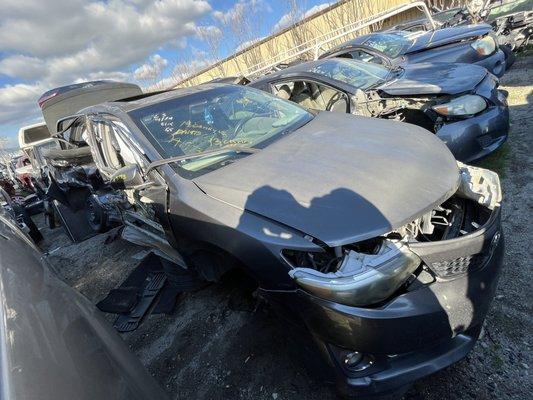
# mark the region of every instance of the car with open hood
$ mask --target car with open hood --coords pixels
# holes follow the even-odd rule
[[[411,32],[403,30],[375,32],[360,36],[339,46],[333,48],[320,55],[320,58],[342,57],[394,66],[426,62],[442,62],[475,64],[484,67],[497,77],[501,77],[506,70],[505,55],[498,45],[497,39],[493,33],[490,25],[480,24],[439,29],[427,32],[421,31]]]
[[[345,394],[356,396],[398,393],[413,381],[445,367],[467,355],[475,343],[497,285],[504,247],[500,224],[501,189],[496,173],[458,163],[442,141],[420,126],[372,118],[326,112],[312,113],[299,106],[254,88],[221,84],[205,85],[99,104],[82,110],[60,122],[65,141],[90,148],[92,163],[78,163],[76,174],[70,175],[71,186],[89,188],[88,215],[92,225],[103,228],[107,220],[121,219],[125,226],[149,233],[169,257],[171,248],[182,257],[184,268],[214,282],[229,269],[240,268],[258,282],[258,293],[298,327],[301,339],[312,338],[314,350],[305,354],[317,357],[323,377]]]
[[[283,70],[269,74],[252,82],[250,86],[261,89],[310,109],[354,114],[402,121],[418,125],[427,129],[444,141],[457,159],[464,162],[470,162],[482,158],[500,147],[507,139],[509,128],[509,114],[505,92],[498,90],[499,81],[484,68],[475,65],[444,63],[424,63],[395,67],[343,58],[328,58],[319,60],[301,63]]]

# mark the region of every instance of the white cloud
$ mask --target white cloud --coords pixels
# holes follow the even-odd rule
[[[154,54],[156,55],[151,56],[148,62],[144,64],[139,67],[134,71],[134,75],[135,79],[140,80],[154,80],[161,77],[162,72],[168,64],[168,60],[162,57],[158,54]]]
[[[35,79],[42,75],[43,70],[45,66],[45,62],[40,58],[22,55],[17,55],[10,56],[0,60],[0,74],[15,78],[17,77],[29,80]]]
[[[285,29],[294,24],[323,10],[331,5],[331,3],[321,3],[323,4],[316,5],[304,12],[301,10],[292,10],[281,17],[279,22],[273,27],[272,32],[276,32]]]
[[[0,125],[40,114],[36,102],[41,93],[53,87],[84,80],[105,79],[131,80],[135,78],[142,79],[157,75],[166,65],[166,60],[154,53],[164,46],[184,47],[188,36],[198,35],[196,21],[209,14],[212,8],[206,0],[54,0],[0,0],[0,54],[5,55],[0,61],[0,74],[15,79],[16,84],[6,85],[0,88]],[[132,73],[127,70],[144,60],[143,64]]]
[[[198,26],[196,30],[196,35],[201,39],[205,41],[209,41],[215,39],[221,39],[223,34],[220,28],[216,26],[212,25],[207,25],[209,26]]]
[[[38,84],[33,85],[21,84],[17,84],[15,85],[10,85],[0,88],[0,104],[2,105],[0,108],[0,123],[10,123],[18,121],[25,121],[39,117],[40,113],[37,104],[37,100],[42,93],[47,89]]]
[[[221,23],[226,25],[230,25],[242,22],[246,18],[246,14],[255,14],[262,11],[269,12],[273,11],[268,3],[262,0],[238,0],[232,8],[225,12],[215,11],[212,13],[213,17]]]

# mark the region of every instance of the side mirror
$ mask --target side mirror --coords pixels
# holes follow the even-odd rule
[[[114,172],[109,179],[112,186],[117,189],[126,189],[133,188],[143,183],[142,176],[138,166],[135,164],[129,164]]]

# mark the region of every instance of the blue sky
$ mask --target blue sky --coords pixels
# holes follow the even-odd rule
[[[8,137],[13,146],[16,142],[16,135],[20,127],[43,119],[35,101],[44,91],[68,83],[99,79],[111,79],[134,82],[146,87],[161,81],[186,75],[234,52],[240,46],[284,28],[293,22],[328,5],[326,0],[242,0],[236,1],[214,0],[0,0],[0,105],[0,137]]]

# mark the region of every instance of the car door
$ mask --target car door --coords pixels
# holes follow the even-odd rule
[[[141,245],[152,247],[166,254],[169,258],[176,259],[178,256],[172,245],[174,238],[169,225],[167,212],[168,188],[163,178],[157,170],[148,171],[149,161],[142,151],[142,147],[135,141],[128,127],[119,118],[112,116],[99,116],[90,118],[90,136],[92,152],[98,159],[97,163],[101,176],[116,190],[121,190],[134,207],[123,212],[123,219],[127,227],[123,235],[128,240]]]
[[[282,80],[271,83],[271,90],[273,94],[281,98],[295,102],[305,108],[320,111],[328,111],[345,113],[349,111],[349,97],[345,92],[325,83],[310,79],[304,78],[294,78],[296,79]]]

